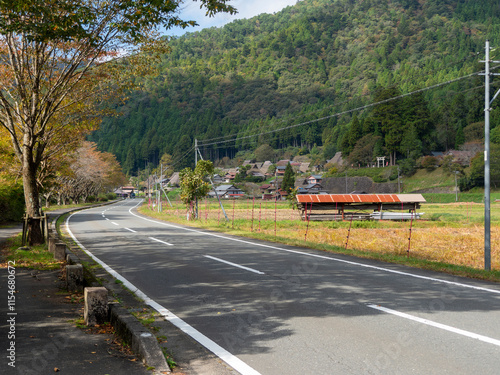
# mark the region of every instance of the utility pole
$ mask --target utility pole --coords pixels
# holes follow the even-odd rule
[[[484,171],[484,190],[485,194],[484,199],[484,263],[485,270],[491,270],[491,258],[490,215],[490,176],[489,153],[489,137],[490,105],[490,45],[488,39],[485,46],[485,104],[484,114],[485,112],[485,132]]]
[[[194,144],[195,152],[195,166],[196,168],[198,157],[198,143],[197,139],[193,140],[195,141],[195,146]]]
[[[397,169],[398,175],[397,179],[398,181],[398,194],[401,194],[400,179],[400,167],[398,165]]]
[[[161,195],[161,191],[163,188],[163,167],[161,161],[160,163],[160,177],[158,195],[158,206],[159,212],[162,212],[162,204]]]
[[[348,184],[347,173],[347,169],[345,172],[345,194],[348,194]]]
[[[500,61],[494,61],[490,60],[490,45],[489,40],[486,40],[485,47],[485,71],[483,75],[485,76],[485,107],[484,111],[485,115],[485,143],[484,160],[485,164],[484,171],[484,183],[485,195],[484,200],[485,210],[484,217],[485,222],[484,227],[484,258],[485,270],[491,270],[491,246],[490,217],[490,118],[491,104],[499,94],[500,90],[494,95],[493,99],[490,100],[490,76],[497,75],[500,74],[490,73],[490,62],[499,63]]]
[[[222,211],[224,215],[227,222],[229,221],[228,217],[226,213],[221,200],[218,194],[215,186],[212,180],[211,176],[208,177],[217,198]],[[200,151],[200,156],[201,160],[204,160],[201,154],[201,152]],[[195,150],[197,150],[196,148]],[[199,153],[199,150],[198,151]]]

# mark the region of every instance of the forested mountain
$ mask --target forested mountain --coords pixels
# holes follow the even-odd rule
[[[304,0],[275,14],[265,14],[246,20],[237,20],[221,28],[207,29],[170,40],[171,52],[162,59],[159,76],[146,82],[143,90],[135,93],[125,105],[116,107],[121,116],[104,119],[100,130],[91,136],[101,150],[114,153],[128,174],[144,167],[145,159],[156,162],[163,153],[170,153],[178,160],[193,147],[195,137],[200,141],[205,157],[214,160],[225,156],[234,157],[237,151],[254,149],[265,143],[275,148],[323,146],[323,155],[326,159],[341,150],[354,163],[364,163],[380,155],[412,160],[426,152],[450,149],[481,138],[484,102],[484,77],[471,74],[483,70],[485,40],[489,39],[492,46],[500,46],[500,3],[495,0]],[[400,95],[400,99],[373,106],[368,105]],[[402,95],[435,85],[439,86],[411,95]],[[499,117],[495,109],[492,114],[492,128]],[[193,158],[182,160],[178,167],[189,164]]]

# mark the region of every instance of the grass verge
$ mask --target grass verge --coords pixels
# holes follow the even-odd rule
[[[3,258],[6,262],[11,261],[15,262],[16,267],[29,268],[39,270],[56,270],[61,268],[65,261],[58,261],[54,259],[53,254],[49,252],[46,244],[42,245],[27,247],[22,248],[22,234],[17,234],[19,235],[10,238],[2,245],[1,249]]]
[[[482,244],[480,220],[473,217],[474,212],[471,207],[451,216],[449,211],[460,206],[445,206],[426,207],[433,215],[432,221],[421,221],[413,223],[411,249],[408,255],[408,244],[409,222],[353,222],[350,232],[349,247],[344,246],[350,222],[312,222],[308,223],[298,220],[278,220],[275,225],[274,220],[263,220],[258,223],[245,219],[252,216],[240,209],[239,219],[231,220],[232,212],[228,212],[230,221],[218,220],[214,210],[208,215],[200,214],[200,219],[188,222],[180,207],[159,213],[150,209],[146,204],[138,209],[143,214],[158,219],[229,234],[319,250],[337,254],[342,254],[397,264],[459,276],[496,282],[500,282],[500,270],[495,269],[498,259],[493,264],[493,270],[489,271],[482,269],[481,248]],[[498,248],[492,251],[492,258],[498,258]],[[291,218],[288,212],[278,216]],[[498,247],[494,241],[491,248]],[[308,233],[306,242],[305,233]]]

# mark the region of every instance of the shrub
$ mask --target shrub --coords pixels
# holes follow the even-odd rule
[[[381,175],[377,175],[372,178],[375,183],[383,183],[387,182],[387,179],[385,178]]]
[[[24,202],[23,189],[21,183],[10,183],[4,180],[0,180],[0,210],[1,214],[0,221],[6,222],[11,221],[21,221],[25,210]]]
[[[108,201],[108,197],[107,194],[102,193],[98,195],[96,199],[97,202],[106,202]]]
[[[421,166],[430,172],[434,171],[438,166],[438,161],[436,157],[432,156],[424,156],[421,161]]]
[[[400,164],[400,170],[402,175],[407,177],[411,177],[416,171],[416,164],[414,159],[408,158],[403,160]]]

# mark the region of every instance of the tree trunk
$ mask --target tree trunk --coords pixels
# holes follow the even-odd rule
[[[44,243],[44,238],[40,224],[41,220],[39,195],[38,186],[36,182],[36,168],[33,162],[32,150],[25,146],[23,154],[23,166],[22,170],[24,193],[26,205],[26,213],[28,225],[28,243],[30,246],[42,244]]]

